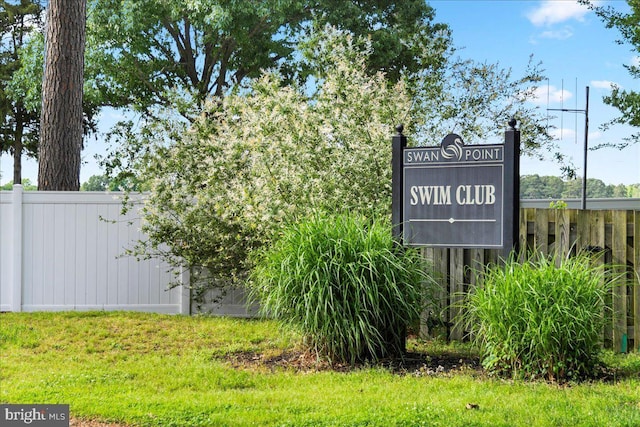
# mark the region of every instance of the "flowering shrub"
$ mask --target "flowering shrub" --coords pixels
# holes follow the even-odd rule
[[[215,281],[242,277],[248,270],[249,252],[270,241],[283,224],[317,211],[346,211],[371,215],[390,214],[391,189],[390,138],[396,123],[410,124],[410,98],[402,82],[391,86],[382,73],[372,76],[367,74],[365,63],[370,50],[357,48],[351,38],[336,32],[330,32],[318,46],[327,60],[327,68],[313,93],[308,87],[293,84],[285,86],[280,75],[268,72],[254,82],[248,90],[230,94],[222,100],[212,100],[204,114],[185,135],[170,146],[156,144],[142,162],[143,171],[151,185],[151,194],[144,212],[144,230],[150,237],[151,248],[179,262],[206,267]]]

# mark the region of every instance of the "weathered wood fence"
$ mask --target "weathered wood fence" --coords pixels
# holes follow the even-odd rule
[[[520,212],[519,242],[520,248],[530,252],[554,256],[557,261],[580,250],[605,251],[599,262],[608,265],[622,275],[612,292],[611,299],[613,318],[604,332],[605,345],[618,351],[640,350],[640,209],[622,210],[594,210],[522,208]],[[456,326],[456,320],[460,315],[459,303],[464,294],[471,292],[477,286],[481,286],[481,275],[476,274],[485,266],[499,261],[498,250],[444,248],[424,248],[424,256],[431,261],[441,286],[442,319],[447,327],[447,333],[451,339],[462,339],[465,333]]]

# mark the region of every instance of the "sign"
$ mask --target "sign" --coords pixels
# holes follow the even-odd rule
[[[438,147],[407,148],[406,144],[394,152],[394,179],[400,180],[401,186],[394,182],[394,190],[401,193],[394,196],[394,222],[400,220],[400,228],[396,232],[404,245],[412,246],[505,249],[509,251],[514,247],[517,240],[518,188],[519,175],[518,170],[519,147],[514,147],[517,138],[504,144],[482,145],[466,145],[460,136],[449,133]],[[516,130],[512,128],[511,133],[515,135]],[[395,170],[400,165],[400,172]]]

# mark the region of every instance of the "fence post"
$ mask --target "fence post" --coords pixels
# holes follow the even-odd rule
[[[634,267],[633,290],[634,297],[633,299],[634,309],[633,313],[634,325],[634,343],[637,351],[640,352],[640,210],[636,210],[634,213],[633,234],[634,232],[633,243],[633,263]]]
[[[11,287],[12,291],[11,306],[11,311],[16,312],[22,311],[22,283],[23,231],[22,219],[23,201],[23,187],[19,184],[13,185],[12,198],[12,238],[13,246],[11,252],[12,259],[11,266]]]
[[[179,297],[180,304],[179,313],[185,315],[191,315],[191,298],[190,275],[190,268],[182,266],[180,272],[180,299]]]

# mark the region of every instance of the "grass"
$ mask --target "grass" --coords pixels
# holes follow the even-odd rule
[[[243,353],[276,355],[297,348],[301,337],[281,330],[275,322],[131,313],[9,313],[0,315],[0,401],[4,403],[68,403],[74,417],[146,426],[527,426],[640,426],[640,355],[608,355],[606,359],[610,365],[622,368],[623,375],[614,382],[592,382],[561,386],[538,382],[501,381],[471,372],[432,376],[398,375],[380,367],[365,367],[347,372],[323,371],[297,371],[281,367],[273,370],[255,364],[235,369],[226,357]],[[436,353],[452,352],[467,355],[471,350],[464,346],[411,342],[411,349]],[[478,405],[477,409],[466,409],[467,404]]]
[[[252,295],[257,298],[264,312],[277,319],[300,330],[306,342],[318,352],[336,361],[352,363],[365,360],[376,360],[404,353],[407,327],[419,323],[422,305],[432,301],[425,301],[429,281],[425,260],[416,249],[399,248],[393,238],[390,222],[383,220],[374,220],[351,214],[328,215],[318,214],[288,226],[274,244],[262,252],[252,273]]]
[[[552,258],[538,257],[523,263],[512,257],[503,266],[490,268],[485,274],[483,286],[469,296],[468,308],[465,312],[468,318],[467,323],[478,344],[483,350],[485,367],[492,371],[524,378],[543,378],[561,381],[569,379],[589,378],[597,364],[602,342],[602,333],[606,324],[606,296],[611,293],[613,277],[606,277],[604,269],[593,264],[594,255],[584,254],[564,259],[558,267]]]

